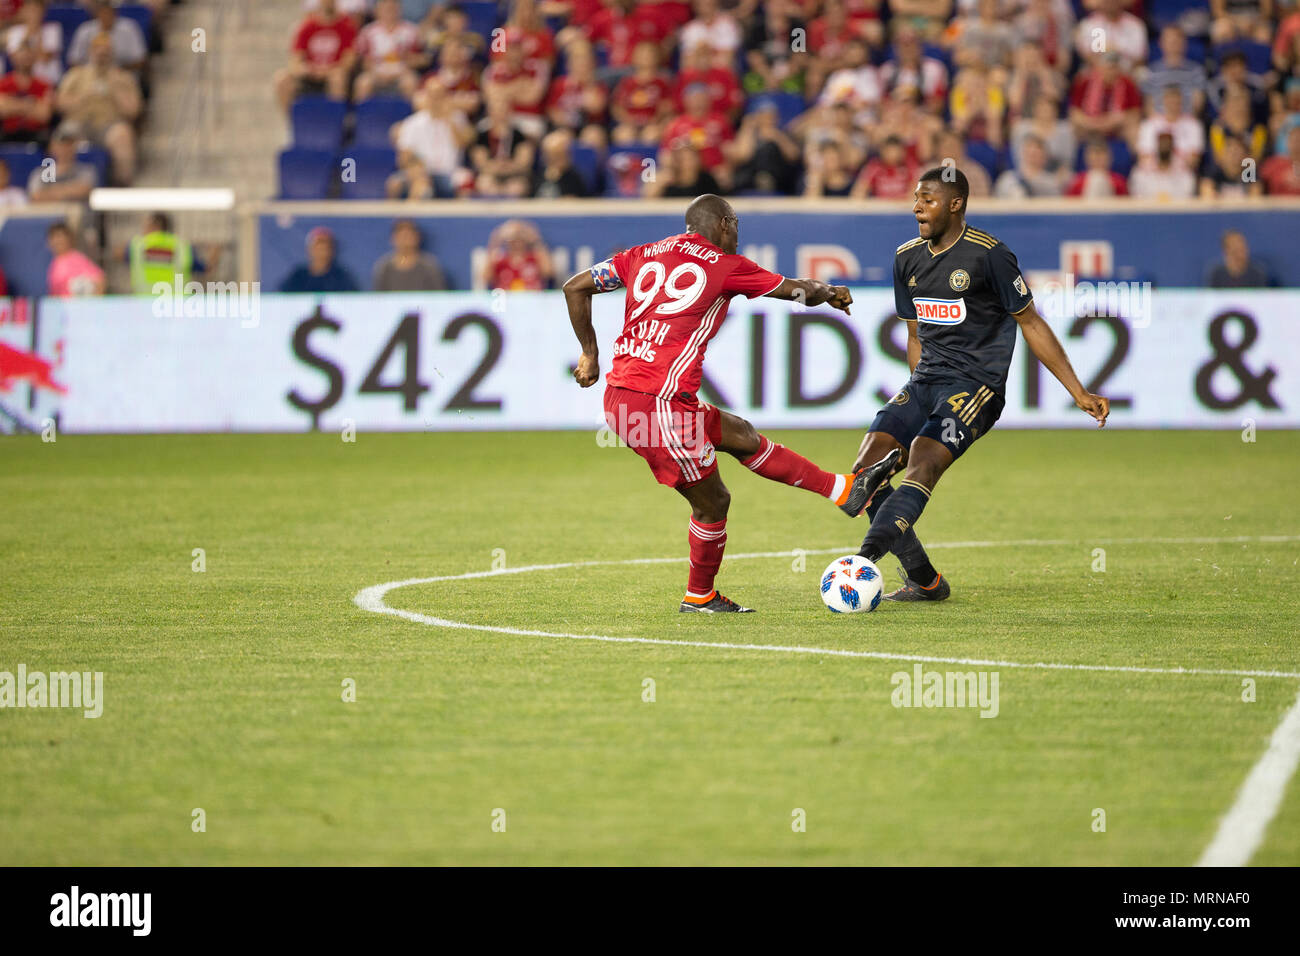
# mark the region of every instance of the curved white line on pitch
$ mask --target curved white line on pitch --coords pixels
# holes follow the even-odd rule
[[[1034,662],[1017,662],[797,646],[695,641],[567,633],[465,623],[391,607],[384,601],[388,592],[401,588],[432,583],[583,567],[681,563],[683,557],[566,562],[401,580],[364,588],[353,599],[362,610],[389,615],[428,626],[525,636],[559,638],[614,643],[661,645],[814,655],[1005,668],[1161,674],[1291,678],[1300,680],[1300,673],[1282,671],[1152,667]],[[1234,543],[1274,543],[1300,541],[1300,535],[1268,536],[1097,539],[1099,544],[1145,543],[1150,544]],[[1079,541],[1031,539],[1007,541],[973,541],[926,545],[930,548],[1071,545]],[[727,554],[727,561],[795,556],[792,551]],[[799,549],[805,555],[847,553],[844,548]]]

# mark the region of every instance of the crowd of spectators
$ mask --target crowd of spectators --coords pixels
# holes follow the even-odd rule
[[[274,80],[284,108],[305,93],[355,101],[378,95],[407,99],[413,111],[391,131],[398,161],[385,191],[394,198],[623,195],[677,196],[709,189],[725,193],[900,198],[910,195],[917,171],[951,158],[968,174],[975,196],[1179,198],[1300,194],[1300,49],[1298,0],[640,0],[518,0],[500,5],[413,0],[308,0],[288,64]]]

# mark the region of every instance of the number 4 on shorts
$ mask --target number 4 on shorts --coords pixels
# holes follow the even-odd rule
[[[963,391],[953,395],[946,400],[951,407],[954,413],[960,413],[965,403],[965,399],[969,397],[969,392]]]

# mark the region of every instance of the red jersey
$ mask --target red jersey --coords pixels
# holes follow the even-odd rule
[[[632,74],[621,79],[613,92],[613,101],[627,112],[629,120],[638,125],[646,125],[654,121],[659,115],[661,105],[671,97],[671,86],[662,75],[657,75],[648,80],[643,80]]]
[[[630,65],[632,50],[638,42],[646,41],[658,44],[671,33],[671,26],[664,22],[653,6],[642,4],[626,15],[616,8],[606,8],[594,16],[586,25],[587,38],[595,45],[604,47],[607,52],[609,67],[622,67]]]
[[[713,112],[728,115],[743,105],[745,97],[740,85],[732,71],[719,67],[711,67],[704,70],[694,70],[688,69],[680,71],[675,91],[675,104],[679,110],[685,111],[683,97],[685,90],[697,83],[707,86],[711,100],[710,107]]]
[[[725,254],[701,235],[685,233],[623,251],[590,269],[596,285],[603,292],[626,286],[625,319],[621,335],[615,340],[613,365],[606,383],[670,400],[683,393],[696,394],[707,345],[724,322],[731,297],[739,293],[751,298],[773,292],[785,279],[742,256]]]
[[[714,113],[704,117],[696,117],[689,115],[680,116],[669,124],[662,137],[661,147],[667,149],[685,146],[693,147],[698,153],[705,168],[712,169],[723,164],[722,144],[733,139],[732,125],[724,115]]]
[[[357,37],[357,29],[351,20],[345,16],[340,15],[328,22],[311,15],[305,20],[297,32],[292,49],[303,54],[308,64],[319,67],[331,67],[338,63],[346,52],[353,48]]]
[[[0,96],[37,101],[44,99],[51,91],[51,87],[40,78],[30,75],[22,81],[16,72],[12,71],[0,78]],[[27,117],[14,116],[4,117],[2,129],[5,133],[26,132],[38,132],[46,128],[48,121],[44,122]]]
[[[546,288],[548,280],[543,272],[541,260],[536,253],[529,251],[523,255],[516,257],[505,254],[496,255],[491,261],[491,271],[493,287],[514,291],[542,290]]]

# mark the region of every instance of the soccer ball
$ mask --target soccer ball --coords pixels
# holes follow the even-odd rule
[[[821,596],[828,609],[837,613],[867,612],[874,610],[882,599],[883,579],[878,567],[870,560],[855,554],[836,559],[826,569],[821,578],[820,587]]]

